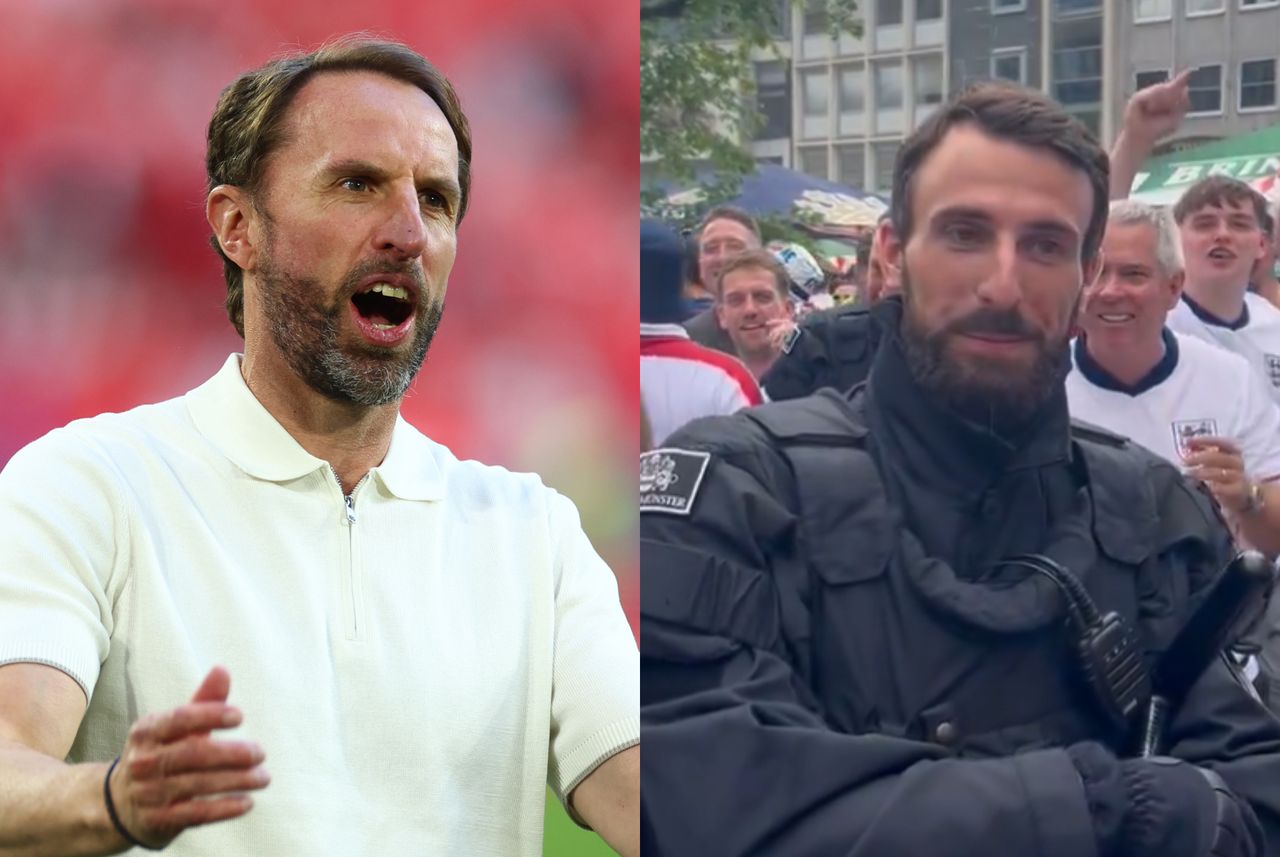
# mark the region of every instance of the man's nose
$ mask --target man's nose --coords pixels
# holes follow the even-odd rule
[[[1016,241],[1011,235],[997,240],[993,253],[993,263],[990,273],[978,286],[977,296],[983,303],[996,308],[1011,308],[1017,306],[1021,299],[1021,288]]]
[[[384,203],[385,215],[378,227],[374,240],[377,250],[386,253],[391,253],[402,259],[413,259],[422,255],[426,246],[426,229],[416,188],[409,186],[396,186],[389,194]]]

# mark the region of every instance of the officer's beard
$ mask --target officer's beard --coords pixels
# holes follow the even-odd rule
[[[901,272],[904,310],[900,329],[905,358],[911,375],[924,392],[964,418],[1004,437],[1014,436],[1029,425],[1047,402],[1061,390],[1071,367],[1069,344],[1072,324],[1061,335],[1050,339],[1027,323],[1016,311],[980,310],[953,322],[939,330],[927,330],[916,312],[912,300],[913,291],[905,265]],[[954,335],[984,333],[1026,337],[1035,347],[1035,358],[1020,376],[1009,371],[1008,364],[961,360],[949,353],[948,347]],[[1074,321],[1080,306],[1081,295],[1077,297],[1069,318]]]

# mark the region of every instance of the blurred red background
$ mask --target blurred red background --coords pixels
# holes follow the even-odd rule
[[[309,47],[357,29],[405,41],[442,68],[458,88],[474,134],[472,205],[462,226],[441,332],[403,409],[408,420],[462,456],[538,473],[577,502],[593,542],[617,572],[633,627],[636,613],[635,490],[638,280],[635,201],[638,197],[638,19],[635,10],[593,0],[474,0],[453,4],[371,0],[360,3],[288,0],[42,0],[38,3],[0,3],[0,360],[0,465],[30,440],[73,419],[179,395],[216,372],[227,353],[242,348],[222,309],[224,284],[203,217],[205,128],[219,92],[237,75],[285,49]]]

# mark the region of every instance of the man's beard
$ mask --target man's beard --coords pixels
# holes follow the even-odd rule
[[[901,337],[908,368],[918,385],[947,407],[967,419],[1003,435],[1014,433],[1027,425],[1046,402],[1062,387],[1071,367],[1069,344],[1071,325],[1067,325],[1062,334],[1051,340],[1027,323],[1016,311],[978,310],[936,331],[925,331],[913,308],[913,292],[905,267],[902,272],[903,311]],[[1025,337],[1030,340],[1036,351],[1033,363],[1019,376],[1003,370],[996,361],[976,368],[947,353],[947,342],[960,333],[983,333]],[[1079,296],[1069,318],[1074,319],[1080,303]]]
[[[267,255],[256,272],[270,336],[292,370],[313,389],[334,401],[370,407],[399,402],[421,367],[443,313],[443,300],[429,298],[421,270],[417,266],[395,265],[381,260],[360,264],[343,279],[331,304],[324,304],[324,289],[319,281],[286,273]],[[360,281],[373,273],[394,273],[413,277],[420,301],[416,309],[414,338],[406,352],[358,345],[346,351],[339,343],[341,320]]]

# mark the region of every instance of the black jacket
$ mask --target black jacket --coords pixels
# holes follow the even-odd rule
[[[850,305],[817,312],[806,317],[799,325],[800,333],[762,378],[762,386],[772,402],[807,396],[827,386],[843,393],[866,380],[881,337],[881,328],[874,313],[863,307]]]
[[[1076,572],[1102,609],[1118,611],[1138,628],[1149,664],[1167,645],[1202,589],[1232,553],[1229,539],[1211,504],[1168,464],[1119,438],[1071,428],[1060,389],[1025,435],[1010,442],[959,419],[923,396],[906,371],[895,333],[877,357],[868,386],[843,399],[832,393],[692,423],[642,463],[642,848],[647,856],[776,854],[791,857],[994,855],[1194,855],[1214,823],[1214,803],[1193,767],[1122,759],[1128,740],[1107,726],[1073,669],[1060,597],[1039,577],[1013,578],[991,569],[994,560],[1026,551],[1048,553]],[[1280,853],[1280,726],[1223,659],[1206,672],[1171,724],[1171,755],[1218,771],[1237,796],[1248,853]]]

